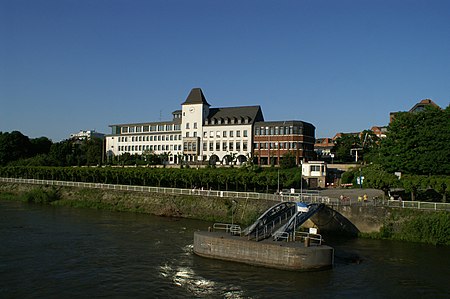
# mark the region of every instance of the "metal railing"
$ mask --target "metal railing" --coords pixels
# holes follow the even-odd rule
[[[297,241],[304,242],[306,238],[309,238],[310,242],[310,245],[314,245],[318,246],[322,245],[322,242],[323,240],[321,235],[316,233],[304,232],[296,232],[295,237],[295,241]]]
[[[219,223],[214,223],[213,225],[213,229],[216,230],[224,230],[234,235],[241,235],[241,233],[242,231],[240,226],[235,224]]]
[[[247,199],[254,199],[276,201],[290,201],[310,203],[323,203],[329,205],[359,205],[363,206],[368,205],[393,207],[404,208],[412,208],[425,210],[446,211],[450,211],[450,203],[426,202],[410,201],[388,200],[374,199],[366,201],[347,200],[343,201],[337,198],[333,198],[322,196],[318,193],[286,194],[274,194],[250,192],[223,191],[213,190],[174,188],[127,185],[125,185],[65,181],[47,180],[0,177],[0,182],[30,184],[57,186],[103,189],[110,190],[144,192],[180,195],[190,195],[210,197],[240,198]]]

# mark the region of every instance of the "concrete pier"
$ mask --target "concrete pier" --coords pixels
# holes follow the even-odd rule
[[[334,248],[323,245],[305,247],[305,244],[301,242],[293,242],[275,241],[268,239],[258,242],[249,240],[245,237],[235,236],[225,232],[202,232],[194,232],[194,253],[200,256],[261,266],[285,270],[308,271],[333,268]]]

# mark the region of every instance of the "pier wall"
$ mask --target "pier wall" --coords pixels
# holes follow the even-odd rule
[[[326,246],[316,246],[304,247],[303,244],[296,242],[261,242],[249,241],[242,237],[235,237],[218,233],[200,231],[194,233],[194,252],[198,255],[211,258],[245,263],[255,265],[286,270],[306,271],[331,268],[333,264],[333,248]]]

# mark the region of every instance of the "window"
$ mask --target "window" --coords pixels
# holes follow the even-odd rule
[[[243,130],[243,137],[248,137],[248,133],[247,130]]]
[[[221,134],[220,136],[220,131],[216,131],[216,137],[219,138],[220,138]]]
[[[280,135],[284,135],[284,127],[280,127]]]
[[[230,131],[229,133],[229,137],[234,137],[234,131]]]
[[[172,131],[172,125],[166,125],[166,131]]]
[[[197,132],[193,132],[193,137],[197,137]]]
[[[210,138],[213,138],[214,136],[214,132],[212,131],[210,131]]]
[[[254,143],[254,148],[257,149],[258,149],[258,143]]]
[[[204,131],[203,133],[203,137],[206,138],[207,138],[207,131]]]
[[[147,125],[148,126],[143,126],[143,132],[149,132],[149,126]]]
[[[186,132],[186,137],[189,137],[189,132]]]
[[[122,128],[122,133],[128,133],[128,127],[122,127],[121,130]]]
[[[164,125],[158,125],[158,131],[164,131]]]
[[[318,165],[311,165],[310,168],[311,171],[320,171],[320,166]]]
[[[225,140],[222,145],[222,149],[223,151],[227,151],[227,143]]]
[[[275,135],[279,135],[279,127],[275,127]]]
[[[187,141],[186,143],[185,141],[183,144],[184,151],[187,151],[188,145]]]
[[[193,128],[196,129],[197,129],[197,122],[194,122]]]
[[[214,149],[213,148],[214,144],[211,140],[211,142],[209,142],[209,151],[213,151]]]
[[[207,151],[207,142],[203,142],[203,151]]]
[[[227,131],[223,131],[223,137],[226,138],[227,136]]]
[[[244,152],[248,150],[247,141],[244,141],[242,145],[243,149]]]
[[[142,132],[142,126],[136,126],[136,132],[138,133]]]
[[[154,132],[155,130],[156,132],[156,127],[157,129],[156,125],[151,125],[150,127],[150,131]]]
[[[260,135],[260,129],[258,128],[256,128],[255,133],[255,135],[258,135],[256,136]]]
[[[189,123],[186,123],[186,124],[185,128],[188,129],[190,128]]]
[[[237,130],[236,133],[236,137],[240,137],[240,130]]]
[[[135,127],[129,127],[129,133],[134,133],[135,131]]]
[[[218,140],[216,143],[216,151],[220,151],[220,143]]]

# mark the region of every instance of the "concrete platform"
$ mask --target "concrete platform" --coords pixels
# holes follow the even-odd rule
[[[285,270],[306,271],[328,269],[332,268],[334,259],[334,248],[323,245],[306,247],[302,242],[296,242],[274,241],[270,239],[257,242],[249,240],[245,237],[235,236],[225,232],[214,232],[200,231],[194,233],[194,253],[200,256],[261,266]]]

